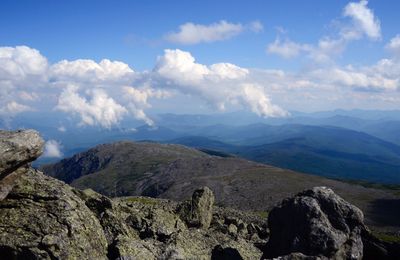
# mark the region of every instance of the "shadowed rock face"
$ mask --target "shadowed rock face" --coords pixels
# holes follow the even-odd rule
[[[268,222],[270,229],[270,238],[265,251],[266,257],[275,257],[289,254],[295,252],[300,252],[309,256],[316,256],[327,257],[331,259],[362,259],[363,253],[363,246],[361,234],[365,229],[363,221],[363,214],[359,209],[345,201],[337,195],[330,189],[323,187],[317,187],[298,194],[294,197],[283,201],[282,204],[276,207],[270,212]]]

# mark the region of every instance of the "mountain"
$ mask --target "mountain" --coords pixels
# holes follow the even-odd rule
[[[42,170],[48,175],[60,179],[73,186],[81,189],[90,188],[107,196],[127,196],[138,195],[181,200],[189,196],[195,187],[208,186],[215,192],[217,204],[243,210],[259,211],[263,212],[268,211],[275,203],[300,191],[315,186],[325,186],[330,187],[343,197],[356,205],[365,211],[367,223],[380,229],[399,227],[398,222],[394,221],[391,216],[400,216],[393,213],[393,207],[389,206],[392,201],[396,201],[399,197],[392,192],[353,185],[316,176],[299,173],[234,157],[226,157],[212,156],[198,150],[178,145],[139,142],[119,142],[101,145],[63,160],[56,164],[43,166]],[[376,205],[380,201],[379,205],[386,205],[380,208]]]

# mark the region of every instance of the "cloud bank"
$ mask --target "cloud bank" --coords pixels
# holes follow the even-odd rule
[[[78,119],[81,126],[99,126],[105,128],[110,128],[120,123],[122,119],[129,116],[143,121],[149,125],[153,125],[153,121],[146,115],[146,110],[152,107],[152,99],[168,99],[175,93],[197,97],[209,106],[222,111],[228,106],[238,105],[248,109],[261,116],[283,116],[288,115],[286,111],[273,103],[267,93],[264,85],[256,82],[250,76],[249,69],[243,68],[230,63],[219,63],[208,65],[197,63],[190,53],[177,49],[173,50],[167,49],[157,60],[153,70],[149,72],[136,72],[126,63],[104,59],[99,62],[93,60],[83,59],[69,61],[63,60],[50,65],[38,50],[23,46],[15,47],[0,47],[0,52],[3,63],[0,63],[0,115],[4,117],[27,111],[33,111],[46,104],[56,111],[60,111]],[[255,23],[255,29],[260,30],[260,25]]]

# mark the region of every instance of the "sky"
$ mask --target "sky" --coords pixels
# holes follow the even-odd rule
[[[2,0],[0,4],[0,118],[8,118],[25,113],[55,113],[65,120],[76,119],[79,126],[96,126],[108,128],[118,125],[123,119],[133,118],[149,125],[153,124],[152,115],[159,113],[221,113],[240,110],[249,111],[263,117],[286,117],[294,110],[306,112],[339,109],[400,109],[400,33],[398,13],[400,2],[388,0],[334,1],[313,0],[301,1],[64,1],[14,1]]]

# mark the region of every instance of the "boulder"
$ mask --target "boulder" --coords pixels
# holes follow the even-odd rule
[[[5,199],[0,202],[0,255],[6,259],[106,259],[107,251],[107,242],[102,227],[95,215],[76,194],[73,188],[59,181],[45,175],[33,169],[28,169],[16,182],[15,186]]]
[[[36,159],[42,154],[44,142],[37,131],[33,130],[24,130],[13,132],[0,130],[0,176],[3,176],[7,174],[12,172],[21,166],[30,162]]]
[[[213,212],[213,207],[215,199],[213,192],[207,187],[205,187],[195,190],[190,201],[187,201],[181,204],[178,211],[182,219],[186,222],[189,227],[195,227],[199,228],[208,229],[212,220]]]
[[[6,197],[13,187],[17,179],[28,170],[27,164],[37,158],[42,154],[44,142],[39,135],[39,133],[33,130],[28,130],[12,132],[0,130],[0,201]]]
[[[270,258],[288,255],[292,253],[298,252],[310,257],[314,256],[322,258],[337,259],[362,259],[363,255],[363,245],[361,235],[365,228],[363,221],[363,214],[361,210],[347,202],[337,195],[331,189],[324,187],[315,187],[315,188],[301,192],[294,197],[284,200],[280,205],[276,207],[269,213],[268,224],[270,231],[270,238],[266,246],[264,253],[264,258]]]

